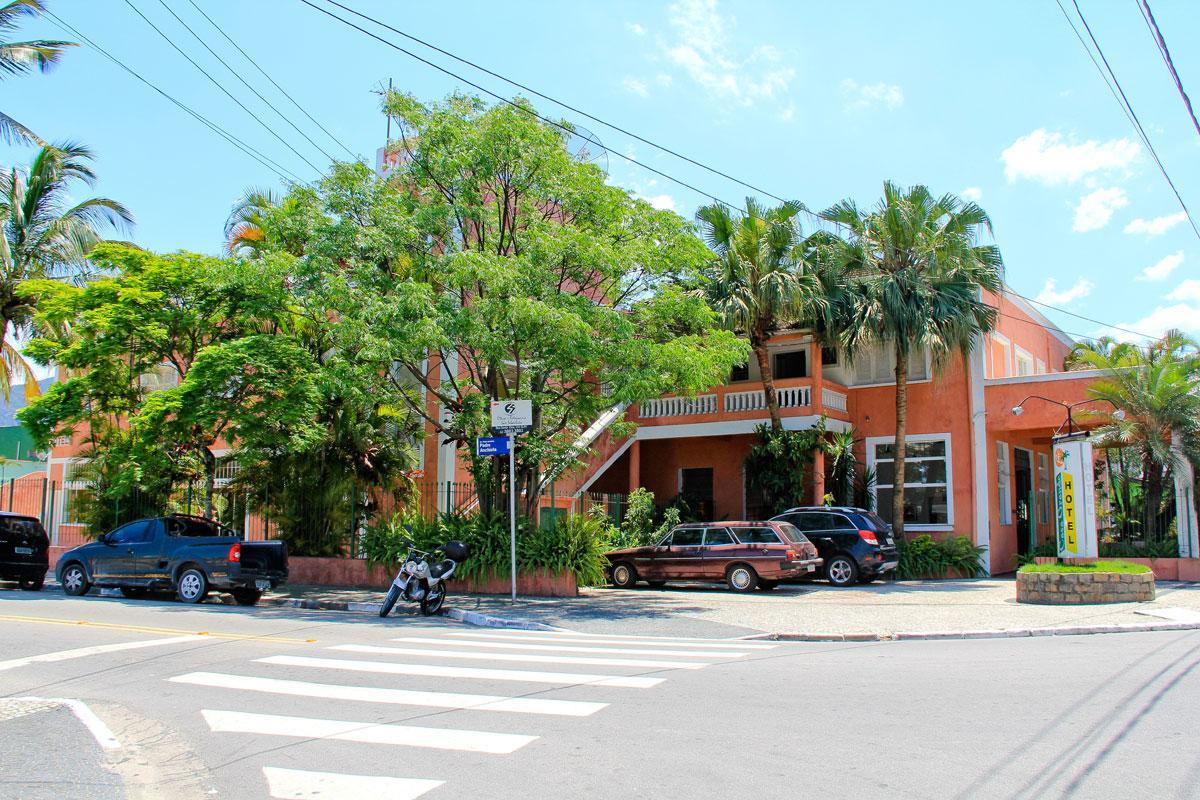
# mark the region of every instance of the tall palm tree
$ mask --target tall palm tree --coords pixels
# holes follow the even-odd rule
[[[229,254],[253,255],[261,252],[266,246],[266,213],[280,204],[279,198],[272,191],[251,187],[233,208],[225,226],[226,247]]]
[[[40,0],[12,0],[0,7],[0,79],[29,72],[35,69],[45,73],[58,63],[67,47],[77,46],[73,42],[53,40],[9,41],[22,18],[37,16],[45,10],[45,4]],[[9,143],[30,142],[45,147],[46,143],[29,129],[0,110],[0,138]]]
[[[923,351],[930,353],[936,368],[943,366],[956,351],[966,356],[976,344],[978,335],[993,328],[997,311],[983,301],[980,290],[1000,291],[1002,259],[996,246],[978,244],[981,232],[991,233],[991,220],[980,206],[949,194],[937,198],[923,185],[905,189],[889,181],[884,184],[882,198],[872,210],[860,210],[852,200],[844,200],[821,213],[821,217],[839,226],[841,262],[846,273],[846,289],[838,308],[838,340],[851,359],[866,347],[885,342],[894,355],[896,391],[892,523],[897,533],[903,535],[905,503],[905,466],[909,357]]]
[[[0,173],[0,223],[4,226],[0,240],[0,327],[5,339],[5,350],[0,362],[0,388],[7,397],[11,379],[21,372],[30,373],[7,337],[28,333],[34,310],[31,300],[19,288],[24,281],[41,278],[61,279],[77,277],[86,267],[87,254],[99,242],[103,228],[128,229],[134,222],[131,214],[121,203],[105,198],[92,198],[72,203],[71,192],[76,183],[92,186],[97,178],[90,167],[91,151],[79,145],[68,143],[41,148],[27,171],[13,167]],[[36,383],[27,380],[27,391],[36,391]]]
[[[704,236],[716,255],[708,271],[705,292],[710,304],[720,315],[726,327],[746,334],[759,366],[773,431],[782,431],[782,423],[767,345],[772,335],[786,323],[801,320],[823,302],[818,285],[802,255],[803,237],[798,218],[803,206],[793,202],[767,209],[748,197],[745,215],[736,216],[727,206],[716,204],[703,207],[696,213]]]

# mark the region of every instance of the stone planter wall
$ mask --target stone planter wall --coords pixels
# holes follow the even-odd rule
[[[1026,572],[1017,574],[1017,601],[1024,603],[1057,604],[1090,604],[1152,601],[1155,597],[1154,573],[1149,572],[1140,574],[1098,573],[1050,573]]]

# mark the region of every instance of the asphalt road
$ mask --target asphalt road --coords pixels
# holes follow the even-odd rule
[[[448,622],[278,608],[186,607],[177,604],[0,591],[0,798],[79,797],[190,800],[204,798],[508,798],[881,797],[956,798],[1129,797],[1200,798],[1200,632],[963,641],[806,644],[489,631]]]

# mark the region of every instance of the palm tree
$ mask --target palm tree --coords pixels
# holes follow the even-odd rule
[[[1143,508],[1138,509],[1143,534],[1149,537],[1165,532],[1169,522],[1160,518],[1169,471],[1186,470],[1185,460],[1200,464],[1200,345],[1178,331],[1170,331],[1163,338],[1143,347],[1106,338],[1077,345],[1067,361],[1073,369],[1097,369],[1104,375],[1089,387],[1088,394],[1097,400],[1106,401],[1125,413],[1122,420],[1110,415],[1097,431],[1097,444],[1106,448],[1116,448],[1123,476],[1127,471],[1124,462],[1125,448],[1133,448],[1140,463]],[[1114,480],[1118,503],[1126,513],[1136,512],[1128,484],[1120,485]],[[1114,474],[1109,456],[1110,478]]]
[[[226,248],[230,254],[252,255],[262,252],[266,245],[266,215],[268,211],[279,206],[281,200],[270,190],[250,188],[233,208],[225,226]]]
[[[839,301],[837,331],[838,340],[850,359],[866,347],[886,342],[894,355],[896,391],[892,523],[897,533],[903,535],[905,502],[904,496],[909,357],[914,353],[929,352],[937,369],[943,366],[956,351],[966,356],[975,345],[979,334],[992,329],[997,311],[983,301],[980,290],[1000,291],[1002,259],[996,246],[977,244],[982,231],[992,232],[990,219],[981,207],[949,194],[937,198],[923,185],[904,189],[889,181],[884,183],[883,198],[871,211],[860,210],[852,200],[844,200],[821,213],[822,218],[839,226],[840,242],[838,249],[846,277],[846,291]]]
[[[16,30],[19,21],[24,17],[36,17],[46,9],[42,0],[13,0],[0,7],[0,78],[26,73],[35,69],[45,73],[58,63],[67,47],[77,46],[73,42],[53,40],[8,41],[9,36]],[[22,142],[32,142],[44,147],[46,143],[29,129],[0,110],[0,138],[9,143]]]
[[[803,208],[799,203],[790,202],[767,210],[748,197],[745,215],[736,217],[727,206],[716,204],[703,207],[696,213],[705,237],[716,256],[708,271],[705,293],[710,304],[722,318],[724,325],[747,336],[760,368],[766,401],[773,431],[783,430],[767,345],[771,337],[784,324],[801,320],[824,303],[817,283],[802,255],[803,238],[798,217]]]
[[[27,365],[6,337],[28,333],[34,310],[31,300],[19,288],[24,281],[41,278],[60,279],[77,277],[86,267],[86,256],[101,239],[100,231],[106,226],[124,230],[133,224],[133,216],[122,204],[108,198],[92,198],[68,205],[74,183],[94,184],[96,177],[90,166],[92,152],[79,145],[68,143],[41,148],[28,170],[13,168],[0,173],[0,221],[3,225],[3,234],[0,238],[0,327],[5,337],[3,354],[0,358],[0,388],[7,398],[11,380],[20,373],[31,374]],[[36,383],[27,379],[27,391],[36,392]]]

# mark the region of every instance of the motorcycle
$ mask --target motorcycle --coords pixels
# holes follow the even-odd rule
[[[460,563],[466,559],[469,553],[467,545],[458,541],[450,541],[432,551],[424,551],[417,548],[411,540],[401,540],[409,551],[389,589],[380,608],[379,617],[386,617],[401,598],[410,602],[419,602],[421,612],[425,617],[439,613],[444,603],[446,595],[446,582]],[[436,559],[435,553],[440,553],[446,558]]]

